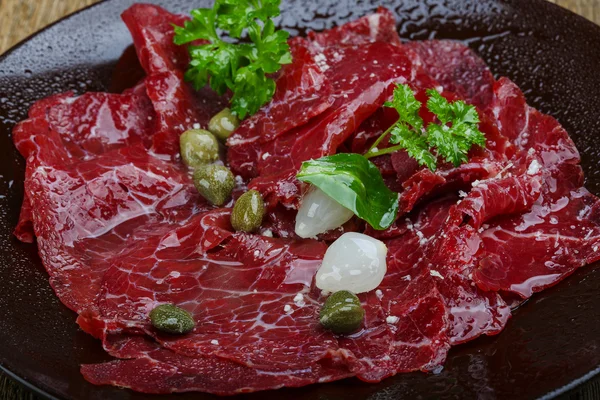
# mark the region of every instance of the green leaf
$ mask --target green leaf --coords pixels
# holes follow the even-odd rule
[[[233,96],[231,100],[231,110],[241,119],[245,118],[248,114],[251,115],[257,112],[260,107],[271,99],[275,90],[275,82],[265,76],[264,72],[261,71],[253,72],[250,67],[243,67],[238,70],[236,77]]]
[[[385,184],[378,168],[362,155],[342,153],[305,162],[297,176],[299,180],[313,184],[339,203],[352,211],[360,218],[368,222],[374,229],[381,230],[387,229],[396,219],[399,207],[398,194],[391,191]]]
[[[399,124],[394,126],[391,132],[390,142],[393,144],[400,144],[407,152],[414,159],[421,165],[427,166],[430,170],[435,171],[436,167],[437,159],[429,150],[429,146],[425,137],[409,128],[403,124]]]
[[[215,30],[215,23],[216,13],[214,9],[196,9],[191,12],[193,18],[185,22],[183,27],[173,25],[175,33],[174,40],[174,44],[181,45],[194,41],[203,39],[208,40],[218,40],[218,36]]]
[[[384,104],[387,107],[395,108],[399,115],[399,121],[407,124],[411,126],[415,129],[420,130],[423,126],[423,121],[419,114],[421,107],[421,103],[415,97],[413,90],[407,84],[398,84],[393,93],[393,100]]]
[[[174,26],[175,35],[174,42],[180,45],[199,40],[209,41],[209,43],[189,47],[191,61],[184,78],[198,90],[209,84],[220,95],[230,90],[234,93],[231,99],[231,108],[236,115],[242,119],[257,112],[261,107],[272,99],[275,89],[275,82],[268,76],[280,70],[282,65],[292,63],[292,58],[287,40],[290,33],[276,29],[272,18],[279,15],[280,0],[216,0],[212,9],[196,9],[191,12],[193,19],[185,22],[183,27]],[[231,38],[240,38],[246,31],[251,43],[234,43],[222,40],[217,32],[217,28],[226,31]]]
[[[428,109],[437,116],[440,121],[445,124],[451,121],[452,117],[452,110],[449,102],[434,89],[429,89],[427,93],[429,97],[427,104]]]
[[[432,89],[427,92],[430,97],[427,105],[429,110],[434,113],[441,122],[441,125],[431,123],[427,128],[427,141],[431,147],[436,148],[437,154],[449,162],[456,166],[468,161],[468,153],[474,144],[484,147],[486,143],[485,135],[479,129],[478,125],[480,121],[479,116],[475,107],[471,105],[467,105],[464,101],[449,102],[435,90]]]
[[[465,148],[462,142],[455,140],[452,133],[448,127],[435,124],[430,124],[427,128],[428,135],[427,140],[430,146],[436,148],[437,153],[447,161],[453,163],[456,167],[468,161],[467,153],[469,148]]]
[[[217,23],[219,28],[229,32],[231,37],[239,38],[246,27],[252,22],[257,19],[265,23],[269,21],[280,14],[280,0],[220,0],[219,2]]]

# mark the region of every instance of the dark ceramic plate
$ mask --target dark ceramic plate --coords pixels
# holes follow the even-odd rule
[[[112,72],[116,61],[132,41],[118,15],[134,0],[109,0],[71,16],[22,43],[0,59],[0,366],[48,396],[69,399],[140,399],[148,397],[112,387],[96,387],[84,381],[79,372],[79,364],[106,360],[99,342],[77,328],[74,314],[59,303],[52,291],[34,245],[20,243],[10,235],[17,221],[22,198],[24,162],[12,145],[11,131],[15,123],[25,117],[28,107],[34,100],[63,91],[105,91],[115,87]],[[542,0],[391,0],[387,1],[325,0],[285,0],[282,25],[295,34],[308,29],[323,29],[368,13],[383,3],[398,14],[401,37],[408,39],[449,38],[465,41],[485,59],[496,74],[510,77],[524,89],[531,104],[559,119],[573,137],[582,153],[588,189],[600,195],[600,86],[596,71],[600,62],[600,27]],[[249,399],[291,398],[296,399],[503,398],[553,397],[600,372],[600,265],[584,267],[558,286],[535,296],[517,311],[505,330],[498,337],[487,337],[452,349],[442,373],[436,376],[419,373],[398,375],[375,386],[352,379],[330,384],[251,395]],[[210,0],[155,1],[178,13],[208,4]],[[176,397],[181,400],[213,398],[206,395],[189,394]]]

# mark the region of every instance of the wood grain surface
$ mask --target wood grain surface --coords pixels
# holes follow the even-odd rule
[[[100,0],[0,0],[0,55],[15,44],[49,24],[54,22],[62,17],[99,1]],[[573,11],[595,22],[600,25],[600,0],[548,0]],[[38,400],[39,398],[9,378],[0,373],[0,400]],[[564,396],[564,399],[573,400],[600,400],[600,378],[583,386]]]

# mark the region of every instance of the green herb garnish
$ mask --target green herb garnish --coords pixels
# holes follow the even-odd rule
[[[426,92],[430,96],[427,105],[428,109],[435,114],[441,122],[440,125],[432,123],[427,126],[427,141],[432,148],[435,148],[437,154],[457,167],[468,160],[467,154],[473,145],[478,145],[484,148],[486,143],[485,135],[479,130],[478,125],[480,121],[479,116],[475,107],[462,101],[457,101],[450,103],[435,90],[431,89]]]
[[[380,136],[365,155],[343,153],[305,162],[297,176],[299,180],[313,184],[343,206],[353,211],[355,215],[369,223],[374,229],[381,230],[387,229],[395,220],[398,212],[398,194],[388,190],[378,169],[369,158],[404,150],[421,165],[426,166],[432,171],[436,170],[439,157],[456,166],[468,161],[467,154],[473,145],[485,146],[485,136],[478,128],[479,116],[475,107],[462,101],[449,102],[434,89],[427,91],[429,98],[426,106],[438,119],[440,123],[428,123],[427,128],[419,114],[422,104],[417,100],[409,85],[399,84],[394,91],[392,101],[386,102],[384,106],[395,108],[399,115],[398,121],[385,131]],[[381,149],[377,148],[389,134],[390,147]]]
[[[285,31],[276,29],[272,19],[280,14],[280,0],[216,0],[212,8],[199,8],[191,12],[192,20],[186,21],[183,27],[174,26],[175,34],[174,42],[179,45],[199,40],[206,40],[207,44],[189,46],[191,61],[185,77],[198,90],[209,84],[220,96],[228,90],[232,90],[231,109],[241,119],[255,113],[266,103],[271,100],[275,91],[275,81],[268,76],[279,70],[283,64],[290,64],[292,59],[287,40],[289,33]],[[246,34],[250,42],[246,43],[232,41],[241,38]],[[219,32],[227,33],[230,40],[223,40]]]
[[[297,175],[298,179],[316,186],[329,196],[367,222],[376,229],[383,230],[390,226],[395,220],[398,210],[398,194],[388,189],[384,182],[379,170],[375,165],[362,155],[350,153],[341,153],[302,163],[301,169]]]
[[[476,108],[461,101],[449,102],[434,89],[427,90],[428,98],[427,107],[439,120],[441,124],[431,123],[424,129],[424,123],[419,113],[422,104],[415,98],[414,93],[408,85],[399,84],[394,91],[393,100],[385,103],[385,107],[395,108],[399,115],[398,121],[379,137],[365,156],[369,158],[405,149],[411,157],[417,160],[420,165],[427,166],[430,170],[435,171],[437,167],[437,159],[440,157],[456,166],[468,161],[467,155],[473,144],[485,147],[485,135],[477,128],[480,121]],[[390,137],[389,142],[397,146],[381,149],[376,148],[389,133]]]

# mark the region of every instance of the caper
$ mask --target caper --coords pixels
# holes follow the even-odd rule
[[[233,114],[229,108],[226,108],[221,111],[212,117],[209,123],[209,128],[210,132],[214,134],[219,140],[225,141],[231,134],[234,130],[238,128],[240,122],[236,115]]]
[[[239,197],[235,204],[231,216],[231,224],[236,231],[253,232],[257,230],[261,226],[265,210],[263,198],[259,192],[255,190],[250,190]]]
[[[180,136],[180,150],[182,159],[186,165],[195,168],[205,164],[207,164],[217,160],[219,156],[219,145],[217,140],[213,134],[205,130],[197,129],[193,129],[185,132]]]
[[[365,313],[357,296],[347,290],[343,290],[334,293],[328,297],[320,312],[320,322],[323,327],[337,334],[344,334],[353,332],[359,329],[364,318]]]
[[[194,319],[190,313],[172,304],[164,304],[154,308],[150,313],[150,319],[153,326],[159,330],[171,334],[183,334],[191,332],[194,329],[195,325]]]
[[[193,181],[195,186],[201,195],[211,203],[218,206],[222,206],[230,196],[235,184],[235,179],[231,171],[227,168],[223,166],[214,164],[204,165],[196,169],[193,175]]]

